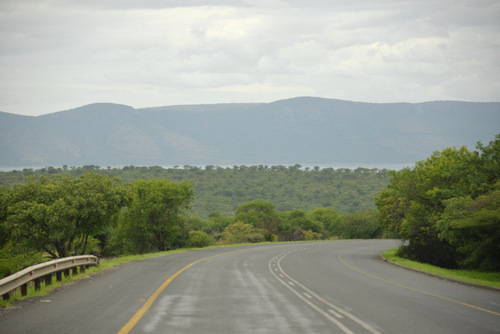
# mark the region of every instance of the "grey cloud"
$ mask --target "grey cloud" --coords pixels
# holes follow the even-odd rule
[[[370,102],[421,101],[441,99],[482,100],[498,100],[500,71],[498,59],[498,42],[500,7],[495,1],[402,1],[398,0],[368,1],[292,1],[266,0],[214,1],[207,7],[203,1],[7,1],[0,4],[0,110],[28,114],[46,113],[99,101],[121,103],[140,107],[169,104],[267,101],[299,95],[310,95]]]

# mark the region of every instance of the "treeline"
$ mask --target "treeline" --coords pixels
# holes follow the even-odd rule
[[[229,244],[246,242],[316,240],[334,238],[376,238],[382,235],[375,210],[344,214],[328,208],[318,208],[307,212],[299,209],[279,212],[271,202],[256,200],[245,203],[237,208],[235,215],[227,216],[213,211],[206,220],[188,213],[195,196],[191,183],[185,181],[177,182],[162,178],[140,179],[130,182],[93,172],[87,172],[77,177],[56,174],[34,178],[10,187],[0,186],[0,275],[14,272],[27,265],[42,261],[43,257],[55,258],[90,253],[100,256],[113,256],[125,254],[136,254],[187,247],[203,247],[215,244]]]
[[[377,196],[376,201],[382,223],[388,230],[398,233],[405,242],[399,250],[400,255],[423,262],[449,268],[471,268],[483,270],[500,270],[500,134],[486,146],[479,142],[475,151],[470,151],[463,147],[459,149],[449,148],[435,153],[425,161],[416,162],[415,167],[391,172],[390,185]]]
[[[158,166],[145,167],[127,166],[121,168],[103,167],[88,165],[83,167],[65,166],[60,168],[50,167],[38,169],[28,169],[0,173],[0,185],[9,186],[24,182],[30,177],[38,178],[57,174],[78,177],[88,172],[98,173],[112,177],[120,177],[123,181],[132,182],[138,179],[164,178],[176,182],[186,181],[191,183],[195,194],[190,213],[205,219],[213,212],[218,212],[224,215],[234,215],[238,207],[253,200],[272,202],[280,212],[298,209],[308,211],[318,208],[327,208],[346,213],[375,209],[374,196],[388,184],[388,171],[384,169],[375,169],[359,168],[355,169],[309,168],[296,165],[287,167],[282,165],[272,166],[263,165],[223,167],[211,165],[201,167],[188,165],[165,168]]]

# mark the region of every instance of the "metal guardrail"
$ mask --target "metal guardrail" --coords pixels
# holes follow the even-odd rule
[[[40,289],[40,278],[44,278],[46,284],[48,285],[52,283],[52,276],[55,272],[58,281],[61,281],[63,271],[68,275],[71,268],[74,275],[78,273],[78,267],[80,267],[80,272],[84,272],[89,266],[97,266],[99,263],[97,256],[87,255],[78,256],[68,257],[45,262],[32,266],[26,268],[16,273],[6,277],[0,280],[0,295],[5,299],[9,299],[9,293],[17,288],[21,287],[22,294],[24,297],[27,293],[27,284],[31,281],[35,281],[35,289]]]

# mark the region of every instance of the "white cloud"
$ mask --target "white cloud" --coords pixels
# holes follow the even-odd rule
[[[446,99],[481,101],[498,100],[500,65],[498,60],[500,35],[500,4],[490,0],[444,1],[354,1],[275,1],[243,0],[210,2],[210,7],[202,1],[68,1],[6,1],[0,3],[0,110],[25,114],[42,114],[102,101],[120,103],[141,107],[177,104],[232,102],[263,102],[300,95],[310,95],[370,102],[419,101]]]

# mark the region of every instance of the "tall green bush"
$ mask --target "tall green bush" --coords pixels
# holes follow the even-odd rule
[[[381,222],[385,228],[398,234],[405,242],[399,253],[409,258],[448,268],[463,267],[499,270],[500,266],[498,259],[500,239],[500,202],[498,198],[498,183],[500,179],[500,134],[488,145],[478,144],[476,151],[471,152],[464,147],[458,148],[448,148],[433,154],[428,160],[417,162],[413,168],[406,168],[400,171],[391,172],[390,185],[376,197],[376,204],[379,209]]]

